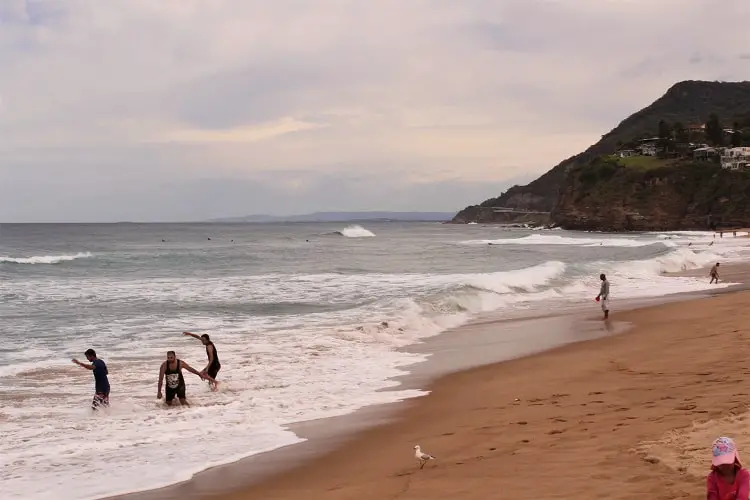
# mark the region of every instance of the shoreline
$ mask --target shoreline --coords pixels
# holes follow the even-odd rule
[[[632,325],[615,317],[608,325],[600,320],[598,309],[587,305],[576,305],[571,311],[529,315],[525,314],[510,318],[491,313],[401,349],[405,351],[429,355],[427,361],[403,367],[410,372],[392,379],[401,384],[383,391],[416,389],[425,391],[426,395],[391,403],[370,405],[345,415],[295,423],[285,427],[305,441],[254,455],[198,472],[191,479],[163,487],[107,497],[106,500],[169,500],[183,498],[212,498],[221,499],[288,473],[333,453],[362,434],[398,421],[407,409],[430,394],[433,386],[450,377],[481,368],[529,358],[588,341],[625,333]],[[738,290],[736,285],[714,291],[677,293],[661,297],[622,300],[618,305],[618,315],[642,308],[708,297]],[[498,337],[493,329],[503,327],[503,335]]]
[[[699,463],[691,465],[693,474],[669,467],[670,461],[686,460],[673,442],[694,440],[693,423],[700,422],[703,433],[736,435],[741,430],[727,428],[725,416],[745,413],[750,396],[743,392],[742,374],[750,373],[740,362],[750,356],[750,335],[740,329],[750,316],[745,310],[750,300],[750,292],[738,291],[622,312],[622,320],[636,325],[624,335],[614,335],[563,346],[539,354],[465,370],[441,378],[430,385],[430,395],[408,401],[395,420],[359,433],[349,443],[360,459],[354,461],[348,449],[342,446],[313,460],[235,492],[201,497],[222,500],[317,498],[335,499],[358,498],[488,498],[499,490],[508,498],[698,498],[705,495],[703,473],[707,472],[705,456],[711,441],[693,450]],[[420,472],[413,462],[410,449],[415,443],[440,458]],[[519,477],[541,475],[545,480],[528,482]],[[554,494],[547,488],[555,483]]]

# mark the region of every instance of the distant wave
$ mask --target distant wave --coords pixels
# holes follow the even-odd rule
[[[659,241],[638,240],[623,238],[582,238],[566,237],[555,235],[549,235],[534,234],[519,238],[498,239],[492,240],[475,240],[463,241],[462,244],[473,245],[566,245],[594,247],[594,246],[617,247],[641,247],[656,244],[660,244],[669,246],[667,242]]]
[[[369,237],[373,237],[376,235],[374,233],[358,225],[350,225],[340,231],[335,231],[334,233],[345,237],[354,238]]]
[[[90,252],[80,252],[74,255],[50,255],[42,256],[22,257],[16,258],[14,257],[0,256],[0,263],[25,264],[56,264],[71,261],[78,259],[89,258],[93,256]]]

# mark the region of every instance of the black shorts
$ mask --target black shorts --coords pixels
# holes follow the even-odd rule
[[[92,409],[97,410],[100,408],[105,408],[109,406],[109,392],[105,393],[95,393],[92,402]]]
[[[186,399],[186,387],[183,383],[176,388],[173,389],[167,386],[165,392],[165,401],[168,402],[172,401],[175,397],[175,396],[179,399]]]
[[[213,365],[208,368],[207,373],[209,376],[215,379],[221,367],[221,365]]]

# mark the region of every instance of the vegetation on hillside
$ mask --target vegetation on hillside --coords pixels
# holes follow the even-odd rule
[[[631,146],[640,139],[648,137],[659,137],[665,144],[686,142],[693,139],[715,145],[750,145],[750,82],[722,82],[684,81],[674,85],[657,101],[627,118],[595,144],[582,153],[567,159],[534,181],[525,186],[514,186],[499,196],[482,202],[481,207],[503,206],[550,211],[556,206],[568,169],[586,165],[604,155],[610,155],[618,150]],[[693,125],[704,123],[706,127],[705,131],[691,135],[688,130]],[[723,128],[731,128],[739,132],[726,136]]]

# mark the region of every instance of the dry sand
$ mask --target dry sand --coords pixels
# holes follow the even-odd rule
[[[624,334],[571,345],[526,358],[469,370],[442,378],[432,385],[431,395],[408,402],[397,420],[359,434],[346,446],[239,492],[208,497],[216,500],[357,499],[361,500],[404,499],[639,499],[705,498],[704,482],[711,440],[721,434],[735,437],[741,450],[750,448],[750,421],[745,414],[750,392],[745,380],[750,373],[750,291],[663,305],[615,315],[616,320],[633,322],[637,327]],[[419,471],[411,456],[414,443],[439,458]]]

